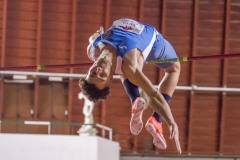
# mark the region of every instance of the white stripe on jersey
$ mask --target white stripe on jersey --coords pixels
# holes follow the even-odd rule
[[[145,61],[149,54],[151,50],[156,39],[156,35],[158,34],[156,30],[155,29],[151,40],[151,41],[144,51],[143,50],[142,56],[143,54],[144,61]],[[117,58],[117,62],[116,67],[115,74],[122,74],[121,65],[122,67],[122,59],[119,55]]]
[[[145,62],[146,60],[146,59],[148,56],[151,50],[156,39],[156,35],[158,34],[156,30],[154,30],[151,42],[149,44],[145,49],[142,54],[143,56]]]
[[[115,72],[115,74],[122,74],[121,65],[122,67],[122,59],[119,55],[117,58],[117,62]]]

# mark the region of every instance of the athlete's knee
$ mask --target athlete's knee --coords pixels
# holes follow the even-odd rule
[[[181,68],[180,62],[174,62],[173,65],[172,65],[165,69],[166,72],[169,73],[173,73],[180,74]]]

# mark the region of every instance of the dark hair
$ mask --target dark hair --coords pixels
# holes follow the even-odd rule
[[[92,84],[86,81],[86,79],[80,79],[79,81],[79,85],[83,94],[84,95],[91,101],[96,102],[100,99],[106,99],[109,94],[109,88],[108,86],[104,88],[101,90],[97,88],[95,84]]]

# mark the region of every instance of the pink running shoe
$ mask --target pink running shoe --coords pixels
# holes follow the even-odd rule
[[[162,124],[162,123],[157,122],[155,118],[152,115],[148,120],[145,126],[146,130],[153,136],[153,143],[157,148],[162,149],[166,149],[167,147],[166,141],[163,135]]]
[[[143,127],[142,116],[143,111],[146,107],[146,103],[144,99],[140,97],[139,97],[133,102],[132,109],[132,114],[130,122],[130,130],[133,135],[138,135],[141,131]]]

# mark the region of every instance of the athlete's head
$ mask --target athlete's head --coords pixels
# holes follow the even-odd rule
[[[112,62],[107,59],[106,56],[101,55],[94,63],[90,68],[85,79],[81,79],[79,84],[81,89],[82,89],[83,94],[87,96],[88,98],[89,99],[95,102],[99,99],[105,99],[109,93],[109,85],[113,75],[112,70]]]
[[[79,83],[80,89],[81,87],[81,92],[91,101],[96,102],[100,99],[106,99],[106,98],[109,93],[109,87],[105,87],[105,88],[100,90],[100,89],[97,88],[95,84],[93,84],[89,83],[86,79],[80,79]]]

